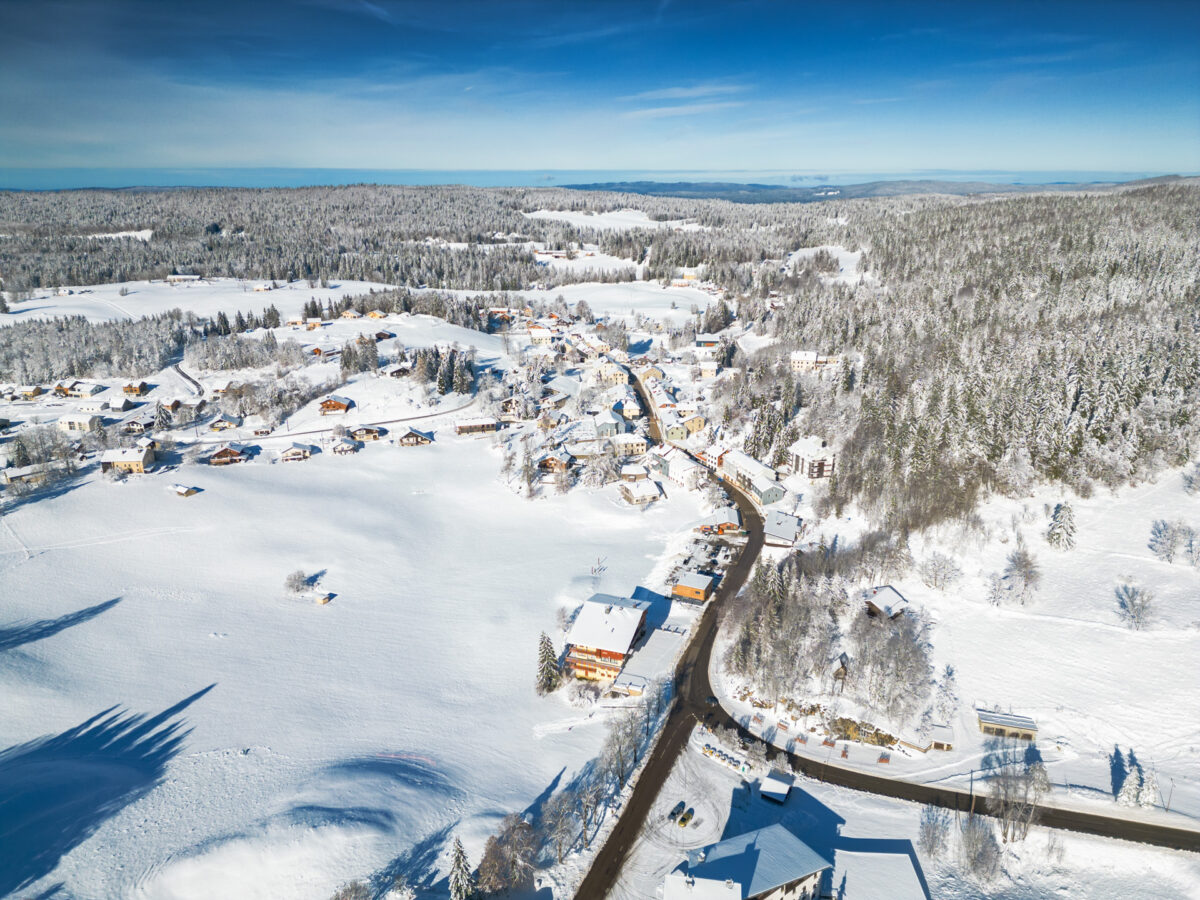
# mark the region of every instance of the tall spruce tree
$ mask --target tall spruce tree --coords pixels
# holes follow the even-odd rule
[[[1075,526],[1073,510],[1068,502],[1062,501],[1055,506],[1046,535],[1046,540],[1051,546],[1061,550],[1071,550],[1075,545]]]
[[[456,837],[452,848],[451,867],[449,882],[451,900],[469,900],[475,896],[475,878],[461,840]]]
[[[538,660],[538,667],[536,685],[539,695],[544,695],[555,691],[561,683],[562,675],[558,662],[558,655],[549,636],[543,631],[539,637]]]

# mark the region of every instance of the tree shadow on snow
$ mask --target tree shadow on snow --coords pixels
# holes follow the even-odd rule
[[[393,886],[397,878],[403,877],[410,886],[426,891],[442,893],[448,891],[448,876],[435,880],[437,861],[449,839],[453,829],[458,823],[454,822],[427,836],[393,860],[370,879],[374,897],[383,897]]]
[[[210,685],[151,718],[111,707],[61,734],[45,736],[0,752],[0,872],[0,897],[20,889],[52,872],[61,858],[93,834],[105,821],[151,791],[159,783],[170,760],[177,755],[190,731],[177,716],[216,685]]]
[[[8,650],[53,636],[69,628],[91,620],[120,602],[122,598],[118,597],[99,604],[53,619],[48,619],[22,624],[17,624],[0,627],[0,652]]]

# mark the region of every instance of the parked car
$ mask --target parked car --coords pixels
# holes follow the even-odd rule
[[[694,809],[690,808],[678,819],[678,825],[682,828],[687,826],[691,822],[694,817],[695,813]]]
[[[669,821],[676,821],[684,812],[686,808],[686,803],[681,800],[676,805],[669,814]]]

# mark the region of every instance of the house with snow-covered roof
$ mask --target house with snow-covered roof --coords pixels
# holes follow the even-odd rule
[[[780,824],[773,824],[690,852],[686,861],[664,878],[662,900],[796,900],[815,900],[820,894],[822,879],[832,864]]]
[[[770,510],[764,518],[764,541],[768,546],[787,547],[792,547],[798,538],[800,531],[800,519],[793,515],[787,514],[777,510]]]
[[[874,618],[880,618],[893,619],[906,612],[909,607],[909,601],[893,587],[889,585],[873,587],[863,591],[862,597],[865,602],[867,616]]]
[[[608,680],[618,676],[632,648],[642,634],[649,602],[605,594],[596,594],[583,603],[566,637],[566,660],[568,668],[576,678],[588,680]]]
[[[836,455],[824,440],[811,436],[798,439],[788,449],[788,457],[793,473],[812,479],[832,477],[835,471]]]

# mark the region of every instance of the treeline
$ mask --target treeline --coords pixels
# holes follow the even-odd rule
[[[64,317],[46,321],[32,320],[19,322],[3,329],[0,344],[0,380],[18,383],[44,383],[67,379],[118,377],[139,377],[161,370],[173,361],[187,343],[204,333],[204,321],[176,310],[132,321],[93,323],[80,316]]]

